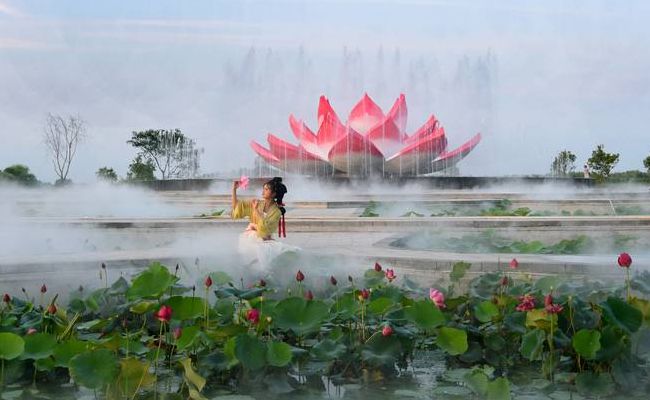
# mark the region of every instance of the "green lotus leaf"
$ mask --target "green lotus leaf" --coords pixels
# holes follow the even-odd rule
[[[154,375],[149,372],[149,364],[133,358],[128,358],[120,360],[120,372],[117,381],[120,392],[122,397],[131,398],[135,395],[138,390],[142,388],[146,388],[153,385],[156,379]]]
[[[276,342],[272,341],[267,344],[267,351],[266,358],[269,365],[277,367],[283,367],[287,365],[291,362],[292,357],[291,348],[288,344],[281,342]]]
[[[212,280],[214,285],[219,286],[224,285],[228,283],[233,281],[232,277],[226,273],[221,271],[217,271],[209,274]],[[203,282],[200,283],[203,284]]]
[[[471,263],[465,263],[467,262],[457,262],[453,264],[452,270],[450,273],[450,280],[453,282],[457,282],[465,276],[467,270],[471,268]]]
[[[520,347],[520,353],[526,358],[531,361],[540,360],[541,358],[545,336],[546,336],[544,331],[539,329],[535,329],[528,332],[522,337],[522,341]]]
[[[266,345],[256,337],[247,334],[243,334],[236,337],[235,350],[235,355],[245,368],[252,370],[258,370],[265,366],[266,362],[266,354],[267,352]]]
[[[346,346],[333,340],[329,339],[325,339],[312,347],[311,352],[312,356],[316,359],[322,361],[330,361],[338,358],[342,356],[347,350]]]
[[[421,329],[426,330],[435,328],[441,325],[445,322],[445,318],[442,312],[429,300],[415,302],[414,304],[404,309],[406,319],[414,323]]]
[[[511,400],[509,381],[505,377],[500,377],[488,383],[487,392],[487,400]]]
[[[487,393],[488,387],[488,377],[482,370],[476,369],[470,372],[466,373],[463,378],[463,382],[477,395],[481,397],[485,397]]]
[[[278,302],[274,311],[274,324],[279,328],[293,331],[295,334],[301,336],[309,333],[318,331],[323,323],[329,316],[329,308],[324,302],[317,300],[308,301],[302,298],[296,297],[291,297]]]
[[[119,374],[120,367],[117,359],[112,351],[105,349],[100,349],[82,353],[75,356],[69,361],[69,371],[76,383],[91,389],[99,389],[110,383],[112,383]]]
[[[600,339],[601,335],[599,331],[586,329],[583,329],[575,333],[572,340],[572,344],[575,351],[586,359],[590,360],[596,358],[597,351],[601,348]]]
[[[377,332],[368,339],[362,351],[362,359],[370,364],[378,366],[392,366],[396,361],[400,355],[402,350],[401,344],[399,340],[396,336],[383,336],[381,332]]]
[[[579,393],[586,396],[593,397],[600,397],[605,396],[613,392],[614,388],[614,384],[609,373],[604,373],[600,374],[592,372],[583,372],[576,375],[575,383]]]
[[[368,305],[368,311],[375,314],[383,314],[387,311],[395,304],[393,300],[385,297],[380,297],[372,300]]]
[[[499,310],[497,306],[491,301],[484,301],[474,306],[474,312],[475,316],[480,322],[485,323],[491,321],[495,317],[499,315]]]
[[[180,361],[180,362],[184,369],[185,375],[186,380],[192,384],[196,389],[199,393],[202,390],[206,383],[206,379],[200,375],[194,370],[192,366],[192,362],[190,358],[186,358]]]
[[[178,351],[183,351],[194,344],[200,332],[200,328],[197,326],[189,326],[183,328],[181,337],[177,340],[176,345]]]
[[[615,297],[609,297],[606,302],[600,304],[602,308],[604,317],[609,323],[617,326],[628,333],[636,332],[640,327],[644,316],[640,310],[620,299]]]
[[[22,359],[32,359],[36,360],[46,358],[53,354],[54,349],[56,345],[56,338],[52,335],[44,333],[35,333],[24,337],[25,347],[24,352],[21,356]]]
[[[182,320],[194,319],[204,315],[206,303],[204,299],[199,297],[193,297],[173,296],[164,303],[171,307],[173,311],[172,316],[173,319]]]
[[[436,342],[438,346],[452,356],[462,354],[466,352],[468,348],[467,334],[465,330],[448,327],[441,327],[438,331]]]
[[[86,351],[87,347],[86,343],[83,342],[76,339],[71,339],[64,342],[58,344],[54,349],[53,353],[55,360],[57,366],[64,367],[68,367],[69,362],[71,358]]]
[[[19,336],[13,333],[7,332],[0,332],[0,343],[2,344],[0,347],[0,359],[7,360],[11,360],[16,358],[20,356],[24,352],[25,344],[24,340]]]
[[[146,270],[136,276],[131,287],[127,290],[127,295],[130,300],[142,298],[153,298],[158,297],[166,291],[171,285],[177,281],[176,277],[169,273],[168,269],[159,263],[155,262]]]

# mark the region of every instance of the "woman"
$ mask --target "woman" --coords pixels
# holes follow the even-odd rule
[[[282,202],[287,190],[280,177],[275,177],[264,184],[262,194],[262,202],[257,199],[249,200],[237,200],[238,181],[233,181],[231,201],[232,205],[232,218],[236,219],[240,218],[249,217],[250,222],[247,228],[240,237],[239,244],[239,251],[249,262],[253,263],[257,260],[261,268],[267,268],[276,256],[288,250],[296,250],[295,247],[285,245],[272,239],[272,235],[277,231],[281,234],[284,233],[284,215],[286,211]]]

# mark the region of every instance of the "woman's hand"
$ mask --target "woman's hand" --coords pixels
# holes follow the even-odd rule
[[[238,180],[234,180],[232,186],[232,190],[235,191],[239,186],[240,182]]]
[[[257,210],[258,203],[258,199],[255,199],[251,200],[251,205],[253,209],[253,210]]]

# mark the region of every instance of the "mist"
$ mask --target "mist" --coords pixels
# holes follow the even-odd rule
[[[644,16],[649,12],[647,2],[633,1],[623,5],[597,1],[560,2],[506,1],[491,5],[471,2],[409,1],[301,2],[297,1],[195,2],[182,5],[165,1],[155,8],[129,2],[111,8],[69,0],[59,2],[2,0],[0,10],[0,120],[3,126],[0,168],[16,163],[27,164],[41,181],[56,180],[41,139],[46,113],[79,114],[88,124],[89,138],[79,149],[69,177],[76,182],[93,182],[96,169],[107,165],[123,176],[136,151],[125,143],[133,131],[154,128],[179,128],[205,149],[201,172],[209,174],[253,165],[254,154],[247,144],[251,139],[264,143],[268,131],[293,142],[287,120],[291,112],[315,130],[318,96],[327,95],[342,120],[366,91],[386,112],[400,93],[405,93],[409,112],[407,131],[412,133],[433,113],[443,123],[452,149],[479,131],[484,141],[458,166],[463,175],[505,175],[546,174],[554,156],[563,149],[574,151],[581,166],[598,143],[608,151],[622,154],[616,170],[642,169],[641,160],[650,153],[645,114],[650,107],[649,46],[650,37]]]

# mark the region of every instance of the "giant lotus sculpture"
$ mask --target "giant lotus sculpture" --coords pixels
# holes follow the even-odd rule
[[[289,121],[291,129],[299,144],[295,145],[287,142],[270,133],[267,137],[269,148],[264,147],[255,141],[251,141],[252,148],[263,160],[275,167],[285,171],[317,175],[339,173],[357,176],[363,176],[375,173],[386,175],[418,175],[436,172],[454,166],[470,152],[481,140],[481,133],[477,134],[456,149],[448,151],[445,131],[433,114],[419,129],[410,135],[406,133],[407,111],[405,96],[401,94],[387,114],[366,94],[351,110],[346,123],[342,123],[326,97],[321,95],[318,110],[318,127],[315,133],[302,121],[290,114]]]

